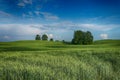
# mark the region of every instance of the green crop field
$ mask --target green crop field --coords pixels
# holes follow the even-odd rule
[[[60,42],[40,41],[34,41],[30,40],[29,41],[25,41],[5,42],[0,42],[0,80],[120,80],[120,40],[102,40],[96,41],[91,45],[75,45],[67,44]]]

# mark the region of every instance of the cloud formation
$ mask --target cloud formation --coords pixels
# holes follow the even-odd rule
[[[36,12],[37,16],[38,14],[43,15],[43,17],[47,20],[58,20],[59,18],[59,17],[50,13],[46,12]]]
[[[31,24],[0,24],[0,38],[3,39],[1,38],[8,39],[13,39],[13,40],[19,37],[19,39],[34,39],[34,37],[36,34],[40,34],[41,35],[46,33],[49,37],[49,38],[64,39],[70,39],[68,40],[72,39],[73,35],[73,32],[76,30],[81,30],[90,31],[94,32],[92,31],[97,31],[96,33],[98,37],[99,35],[99,33],[103,33],[107,31],[107,32],[112,30],[116,28],[119,28],[120,25],[112,25],[114,24],[109,25],[105,25],[91,24],[74,23],[70,21],[62,21],[64,22],[61,22],[57,23],[59,22],[47,23]],[[111,34],[100,34],[100,37],[98,38],[106,39],[109,37],[107,36]]]
[[[26,5],[22,2],[21,2],[17,4],[18,6],[23,7]]]
[[[49,36],[48,34],[49,38],[53,38],[53,34],[49,34]]]
[[[22,39],[20,40],[24,39],[22,40],[27,39],[32,39],[33,40],[36,34],[41,34],[39,35],[46,34],[47,34],[49,38],[53,38],[54,37],[52,33],[48,32],[50,31],[50,27],[49,29],[46,25],[42,24],[0,24],[0,41],[6,41],[11,40],[9,41],[14,40],[18,40]]]
[[[108,34],[100,34],[100,37],[103,39],[108,39]]]
[[[17,5],[21,7],[24,7],[28,4],[32,4],[32,0],[20,0]]]
[[[21,24],[1,24],[0,27],[0,40],[4,40],[2,39],[6,40],[10,39],[14,40],[19,39],[33,39],[31,37],[37,34],[40,34],[42,31],[40,29],[30,26],[32,25],[27,25],[23,24],[25,25]]]
[[[32,0],[23,0],[24,3],[28,4],[32,4]]]
[[[12,33],[12,34],[25,35],[32,35],[42,32],[37,28],[35,28],[30,25],[27,25],[23,24],[25,25],[21,24],[1,24],[0,27],[0,32],[5,31],[7,31],[3,33],[8,33],[8,35],[11,31]],[[2,33],[1,32],[1,34],[2,34]]]

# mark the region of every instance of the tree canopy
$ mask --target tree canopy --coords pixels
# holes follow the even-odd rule
[[[72,41],[73,44],[92,44],[93,40],[93,37],[91,32],[89,31],[86,32],[79,30],[75,31],[74,30],[74,35]]]
[[[37,34],[35,38],[35,40],[41,40],[41,39],[40,35]]]
[[[93,42],[93,36],[91,32],[90,31],[86,31],[85,33],[85,31],[77,30],[75,32],[74,30],[74,35],[72,40],[71,43],[69,42],[70,44],[72,43],[73,44],[79,44],[83,45],[92,44]],[[41,35],[43,36],[41,38],[40,35],[37,34],[35,38],[35,40],[42,40],[40,39],[44,40],[48,40],[48,36],[45,34]],[[54,41],[53,38],[50,38],[49,42],[50,41]],[[68,42],[66,42],[63,40],[64,43],[68,43]],[[56,41],[58,41],[57,39]]]
[[[42,35],[42,40],[48,40],[48,36],[45,34]]]
[[[53,38],[50,38],[50,41],[54,41]]]

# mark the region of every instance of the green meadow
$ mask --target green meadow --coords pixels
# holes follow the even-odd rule
[[[30,40],[26,41],[22,41],[6,42],[0,42],[0,80],[120,80],[120,40],[103,40],[93,41],[95,42],[91,45],[78,45],[66,44],[62,42],[39,41]]]

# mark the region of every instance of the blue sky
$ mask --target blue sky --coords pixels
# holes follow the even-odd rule
[[[45,33],[46,34],[50,37],[48,38],[53,38],[57,40],[71,40],[73,36],[73,32],[76,30],[90,31],[93,33],[94,39],[94,40],[105,39],[120,39],[120,0],[0,0],[0,41],[5,41],[24,40],[33,40],[36,34],[40,34],[41,35]]]

